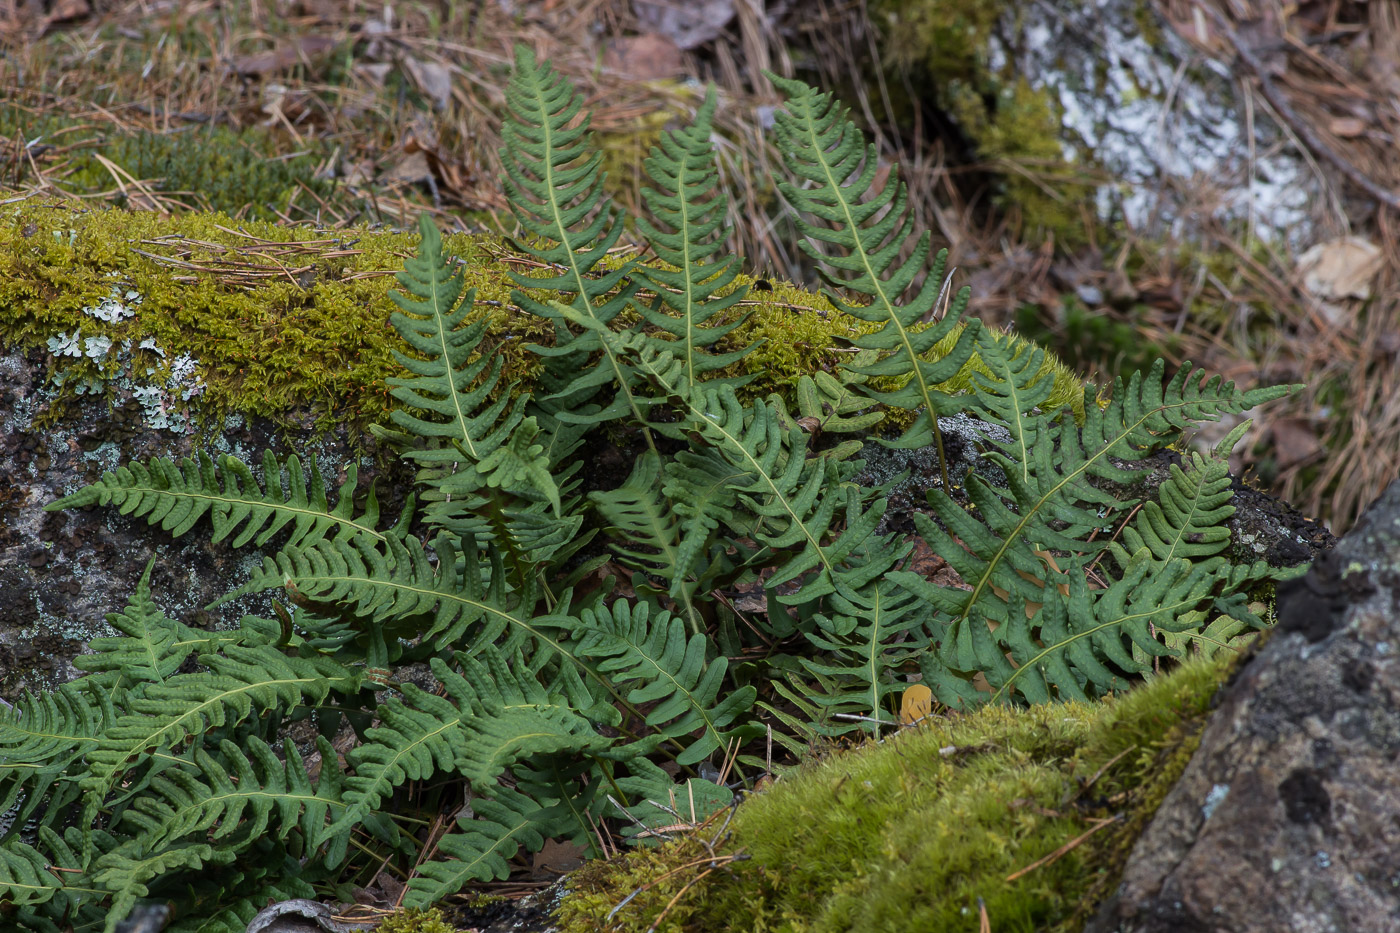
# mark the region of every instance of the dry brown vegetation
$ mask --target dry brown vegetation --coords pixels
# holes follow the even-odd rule
[[[425,209],[447,227],[508,229],[511,221],[498,184],[499,130],[511,46],[527,42],[585,89],[619,202],[631,210],[638,206],[638,167],[656,133],[694,110],[704,81],[717,82],[722,94],[718,131],[724,182],[734,199],[735,247],[757,271],[812,283],[774,193],[774,160],[764,116],[778,102],[760,71],[794,74],[847,93],[890,165],[900,164],[921,222],[946,244],[976,296],[973,311],[1005,325],[1026,307],[1052,323],[1064,298],[1087,285],[1111,298],[1089,313],[1126,326],[1171,361],[1191,359],[1243,382],[1306,382],[1308,389],[1266,412],[1246,461],[1271,488],[1341,531],[1400,469],[1400,244],[1395,220],[1400,188],[1400,162],[1393,157],[1400,113],[1400,2],[1285,4],[1264,0],[1215,7],[1196,0],[1161,0],[1155,12],[1205,56],[1229,63],[1256,119],[1274,121],[1311,159],[1330,196],[1317,206],[1319,229],[1331,236],[1356,235],[1378,246],[1370,298],[1323,297],[1305,285],[1297,259],[1245,230],[1210,229],[1207,243],[1175,243],[1097,227],[1085,205],[1085,244],[1068,249],[1023,224],[1014,205],[995,207],[987,192],[998,172],[1018,172],[1051,191],[1068,183],[1048,166],[961,163],[915,109],[911,124],[895,126],[884,117],[900,69],[890,62],[864,2],[775,3],[766,19],[757,5],[740,1],[716,36],[683,51],[625,0],[522,0],[480,3],[166,0],[13,2],[0,4],[0,89],[0,183],[12,198],[41,192],[164,212],[214,208],[330,227],[375,221],[405,227]],[[141,154],[172,142],[192,141],[268,170],[258,183],[278,197],[235,204],[238,179],[182,187],[171,160],[203,158],[196,144],[141,163]],[[1112,368],[1111,348],[1087,348],[1083,366]]]

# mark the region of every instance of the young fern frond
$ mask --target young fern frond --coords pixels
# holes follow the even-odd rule
[[[521,290],[513,292],[513,300],[526,310],[555,323],[554,347],[531,345],[565,385],[551,396],[570,403],[556,414],[563,421],[592,425],[630,415],[643,422],[632,392],[636,374],[589,330],[576,337],[550,302],[535,299],[526,288],[573,296],[565,301],[573,310],[605,329],[629,305],[638,285],[630,279],[635,264],[629,261],[609,270],[603,263],[624,230],[603,190],[599,152],[587,152],[588,119],[570,127],[582,108],[582,96],[548,64],[538,65],[532,52],[520,45],[507,95],[508,114],[503,129],[505,148],[503,186],[519,224],[532,238],[518,243],[520,249],[557,273],[538,277],[510,273]],[[605,406],[583,404],[609,384],[617,393]]]
[[[906,185],[892,169],[881,187],[874,188],[881,166],[875,146],[867,141],[832,94],[822,94],[802,82],[768,75],[788,99],[785,110],[777,111],[775,129],[788,168],[807,184],[801,186],[785,181],[778,183],[784,198],[795,208],[794,221],[803,236],[802,249],[829,271],[832,285],[867,297],[868,304],[852,304],[831,290],[826,294],[836,308],[857,318],[882,325],[878,331],[855,340],[858,347],[882,352],[880,361],[847,367],[865,375],[908,379],[901,388],[887,392],[869,390],[873,399],[920,414],[893,446],[911,449],[936,443],[945,486],[949,485],[937,417],[958,412],[961,403],[935,387],[954,377],[972,355],[981,323],[974,318],[961,330],[951,351],[934,363],[925,355],[959,327],[970,292],[962,288],[937,323],[927,324],[937,311],[948,251],[942,250],[928,267],[931,233],[915,234]],[[926,275],[907,302],[900,303],[921,273]],[[907,259],[899,257],[913,246]]]
[[[190,531],[202,516],[209,515],[213,529],[212,541],[216,544],[240,528],[230,547],[261,546],[290,525],[289,544],[308,544],[333,534],[337,541],[363,533],[377,539],[405,535],[413,504],[411,497],[398,524],[388,532],[377,531],[379,508],[372,486],[362,515],[355,517],[352,507],[358,472],[354,462],[346,466],[347,479],[339,489],[337,505],[332,509],[327,502],[324,480],[312,456],[309,489],[299,459],[293,454],[285,463],[289,485],[284,493],[281,482],[281,467],[270,450],[263,454],[263,475],[268,491],[263,495],[249,467],[237,458],[226,454],[215,460],[202,451],[178,464],[166,458],[153,458],[147,466],[137,461],[108,472],[98,481],[45,506],[48,511],[92,505],[116,505],[122,514],[144,519],[178,538]]]
[[[655,222],[643,216],[637,219],[638,230],[667,267],[656,265],[639,266],[637,270],[657,295],[651,308],[638,304],[638,310],[650,324],[673,337],[670,347],[682,364],[687,382],[695,386],[709,373],[741,360],[755,345],[721,354],[710,348],[746,320],[744,314],[724,323],[710,323],[712,319],[737,305],[748,294],[748,286],[735,286],[724,296],[718,293],[732,286],[742,267],[738,255],[713,256],[725,250],[728,234],[726,219],[727,200],[717,192],[718,180],[711,137],[716,98],[714,87],[710,87],[693,123],[682,130],[666,130],[643,164],[652,186],[642,188],[642,197]],[[736,385],[753,378],[728,379]]]

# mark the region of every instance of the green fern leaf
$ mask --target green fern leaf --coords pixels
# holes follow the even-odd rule
[[[477,470],[490,488],[503,489],[517,496],[542,495],[553,508],[556,516],[562,514],[559,489],[550,473],[550,463],[544,452],[544,445],[534,443],[540,432],[535,418],[527,417],[517,425],[508,442],[499,446],[477,464]]]
[[[731,309],[747,296],[748,286],[732,287],[742,265],[737,255],[721,255],[728,240],[725,198],[717,193],[718,180],[711,137],[716,98],[714,88],[710,87],[692,125],[681,130],[664,132],[643,165],[652,184],[642,189],[642,198],[656,221],[638,217],[637,227],[656,255],[669,266],[651,265],[637,268],[640,274],[653,288],[657,298],[652,307],[637,306],[646,321],[673,338],[670,347],[682,364],[688,385],[699,384],[706,374],[739,361],[757,345],[725,353],[714,353],[711,348],[745,320],[746,314],[724,323],[710,324],[715,317]],[[753,378],[727,380],[736,385]]]
[[[923,620],[917,612],[923,607],[916,597],[893,584],[877,580],[856,594],[856,602],[836,593],[832,598],[833,615],[817,615],[817,628],[803,633],[818,651],[820,660],[802,659],[803,666],[813,674],[824,675],[828,684],[840,685],[835,694],[817,693],[810,695],[811,702],[833,714],[838,713],[863,716],[855,723],[878,738],[887,696],[902,691],[908,684],[895,681],[895,673],[911,666],[926,647],[921,637],[900,643],[911,632],[916,632]]]
[[[520,757],[564,750],[572,752],[605,749],[611,741],[595,732],[566,699],[547,693],[528,670],[518,673],[507,666],[499,652],[488,646],[480,654],[484,662],[463,655],[460,675],[436,656],[429,663],[448,695],[437,696],[405,683],[402,700],[391,699],[378,708],[381,725],[368,731],[366,743],[354,749],[349,757],[356,773],[346,779],[346,812],[321,835],[326,840],[363,818],[393,789],[406,781],[425,779],[437,771],[455,772],[467,778],[479,791],[489,792],[500,773]]]
[[[80,679],[41,694],[25,694],[11,708],[0,708],[0,813],[5,813],[17,806],[8,836],[17,833],[37,807],[45,803],[46,794],[59,794],[57,781],[98,746],[98,737],[117,714],[107,690],[88,692]]]
[[[106,691],[140,689],[150,684],[159,684],[176,672],[198,645],[203,634],[168,618],[150,598],[150,578],[155,560],[151,557],[124,612],[107,614],[107,623],[122,632],[122,636],[93,638],[90,644],[93,653],[79,656],[73,660],[74,667],[90,673],[83,686],[90,691],[99,685]]]
[[[656,610],[644,601],[632,606],[620,600],[609,607],[585,611],[575,628],[580,656],[599,659],[598,668],[620,686],[634,685],[626,697],[635,705],[657,703],[646,718],[646,723],[673,741],[698,730],[702,733],[675,759],[682,765],[694,765],[725,745],[731,733],[729,727],[755,702],[756,689],[747,685],[716,702],[727,671],[727,660],[722,656],[710,660],[706,658],[708,639],[700,633],[687,636],[685,624],[666,610]]]
[[[511,298],[525,310],[555,323],[555,346],[532,346],[564,384],[553,396],[570,404],[555,415],[561,420],[581,424],[593,424],[629,415],[644,421],[631,393],[636,374],[589,330],[576,337],[550,303],[533,297],[529,289],[571,296],[565,303],[604,329],[629,305],[638,285],[630,280],[635,265],[629,261],[609,270],[604,261],[624,230],[603,190],[599,152],[586,155],[587,117],[576,123],[583,97],[548,64],[538,65],[532,52],[522,45],[516,48],[515,65],[506,95],[508,114],[503,131],[505,142],[503,187],[520,226],[534,239],[518,243],[521,250],[557,272],[535,278],[511,272],[519,289]],[[615,385],[616,395],[610,403],[585,407],[584,403],[606,385]]]
[[[1228,462],[1203,456],[1194,450],[1189,456],[1190,471],[1186,472],[1174,463],[1169,466],[1169,478],[1157,489],[1161,502],[1145,502],[1132,524],[1123,529],[1122,543],[1115,542],[1109,547],[1120,566],[1126,567],[1131,554],[1146,546],[1157,560],[1166,561],[1180,557],[1191,559],[1214,556],[1229,546],[1230,532],[1225,523],[1236,510],[1230,503],[1233,493]]]
[[[504,787],[496,789],[492,797],[475,797],[471,802],[474,818],[458,818],[458,832],[446,834],[439,842],[439,851],[451,860],[426,862],[410,880],[404,899],[405,906],[423,908],[456,894],[472,881],[483,882],[508,878],[510,871],[508,862],[522,846],[528,851],[539,851],[546,841],[540,830],[548,830],[548,824],[541,821],[542,808],[529,797]]]
[[[210,671],[171,677],[164,684],[152,685],[141,696],[130,699],[129,709],[104,729],[95,748],[88,755],[89,769],[81,784],[88,796],[90,809],[94,809],[128,767],[149,757],[149,749],[168,749],[206,730],[247,719],[255,710],[289,708],[320,702],[332,688],[351,695],[358,690],[358,677],[327,658],[292,658],[269,646],[226,645],[222,655],[205,656],[200,659]]]
[[[17,839],[10,839],[0,846],[0,906],[16,907],[44,903],[54,898],[64,886],[50,871],[48,859],[32,846]]]
[[[354,463],[346,466],[347,479],[339,489],[337,506],[328,506],[323,478],[312,456],[309,489],[299,459],[293,454],[285,464],[289,483],[284,493],[281,483],[281,467],[270,450],[264,453],[263,472],[268,491],[262,495],[249,467],[233,455],[221,455],[216,462],[201,450],[196,459],[184,458],[178,465],[166,458],[153,458],[147,466],[137,461],[104,474],[103,479],[45,506],[46,512],[90,505],[117,505],[121,514],[143,519],[177,537],[189,532],[202,516],[209,514],[214,531],[212,542],[217,543],[243,526],[230,545],[238,548],[250,542],[259,548],[290,524],[289,544],[306,544],[334,533],[337,540],[364,533],[376,539],[406,534],[407,522],[413,511],[410,499],[399,524],[389,533],[377,531],[378,506],[372,486],[363,515],[355,517],[352,504],[358,475]]]
[[[294,743],[283,742],[283,760],[262,740],[249,736],[242,749],[226,739],[220,743],[218,757],[197,749],[194,759],[195,768],[171,768],[152,780],[149,791],[122,813],[123,821],[135,827],[150,852],[188,837],[203,837],[227,847],[242,847],[265,836],[284,840],[293,830],[300,830],[303,839],[317,839],[328,816],[339,817],[347,807],[340,799],[341,774],[336,766],[336,753],[322,737],[316,745],[321,756],[321,776],[313,783]],[[348,837],[337,837],[324,863],[333,867],[343,858]]]
[[[192,844],[169,848],[153,854],[141,853],[139,842],[133,840],[98,858],[91,867],[91,877],[94,883],[111,891],[111,900],[103,933],[114,933],[122,920],[126,918],[137,900],[150,894],[147,882],[174,874],[182,870],[197,871],[208,865],[227,863],[232,853],[222,852],[207,844]]]
[[[877,154],[832,95],[820,93],[803,83],[768,75],[788,99],[786,110],[776,113],[775,129],[787,168],[806,184],[779,182],[780,192],[799,214],[793,219],[803,236],[802,249],[833,273],[832,282],[840,290],[866,296],[868,304],[851,304],[833,290],[826,295],[837,308],[860,319],[883,325],[878,331],[855,340],[856,346],[882,352],[879,362],[847,367],[863,375],[908,378],[904,386],[892,392],[870,391],[871,396],[888,405],[922,412],[893,446],[915,449],[936,441],[942,455],[936,417],[957,412],[961,403],[935,387],[953,378],[972,355],[981,323],[973,319],[962,329],[950,351],[935,363],[926,359],[928,352],[958,329],[970,292],[963,288],[937,323],[925,325],[937,310],[947,253],[943,249],[927,269],[931,236],[927,231],[915,237],[906,186],[892,170],[881,188],[874,188],[881,167]],[[924,281],[903,305],[900,298],[925,271]],[[908,260],[898,259],[912,245]]]
[[[405,269],[396,276],[407,294],[391,293],[391,298],[402,310],[391,315],[390,322],[416,356],[394,351],[395,359],[414,376],[388,378],[391,395],[409,408],[429,416],[431,420],[398,409],[390,414],[394,422],[410,434],[399,434],[380,428],[374,433],[404,443],[410,435],[446,442],[424,450],[406,449],[403,455],[431,469],[425,478],[433,480],[455,472],[444,465],[455,462],[480,463],[506,442],[523,417],[524,395],[511,406],[506,393],[488,403],[499,382],[503,361],[499,354],[478,353],[488,323],[483,320],[465,323],[473,308],[475,290],[463,291],[462,271],[451,273],[439,232],[426,214],[419,220],[421,238],[417,256],[405,261]]]

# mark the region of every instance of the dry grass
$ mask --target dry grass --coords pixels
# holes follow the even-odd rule
[[[1253,459],[1272,488],[1341,531],[1400,469],[1398,236],[1386,193],[1400,191],[1400,162],[1392,157],[1400,120],[1400,0],[1285,6],[1281,0],[1242,0],[1223,11],[1198,0],[1160,0],[1162,17],[1204,54],[1234,65],[1254,120],[1275,122],[1310,155],[1330,194],[1317,206],[1320,230],[1369,235],[1387,257],[1371,301],[1325,306],[1302,287],[1295,258],[1268,248],[1251,230],[1208,229],[1206,243],[1179,244],[1098,231],[1087,214],[1088,245],[1070,254],[1019,229],[1015,210],[994,211],[987,198],[987,178],[1015,172],[1051,193],[1085,179],[1057,177],[1060,168],[1032,164],[958,165],[916,109],[910,126],[887,121],[905,78],[883,58],[864,0],[812,0],[770,25],[745,2],[722,41],[653,61],[628,44],[641,30],[625,0],[537,0],[456,4],[257,0],[124,0],[66,22],[50,18],[76,4],[0,4],[0,83],[9,116],[0,146],[0,183],[13,197],[36,191],[169,212],[211,207],[210,192],[180,189],[111,158],[113,141],[140,132],[173,138],[213,132],[255,133],[267,161],[301,156],[314,166],[273,212],[283,220],[332,228],[368,221],[404,226],[426,209],[448,227],[508,229],[511,222],[497,182],[506,73],[514,43],[528,43],[584,89],[600,137],[614,155],[612,189],[621,206],[634,211],[640,202],[636,165],[652,133],[686,119],[700,100],[698,77],[722,89],[717,132],[723,184],[733,197],[734,246],[758,272],[813,282],[774,190],[780,168],[762,117],[777,101],[759,72],[795,73],[850,94],[856,118],[870,127],[883,161],[900,166],[919,222],[949,246],[960,276],[974,287],[974,313],[1005,325],[1023,305],[1054,310],[1079,284],[1130,297],[1139,314],[1123,323],[1142,329],[1176,362],[1185,357],[1243,382],[1302,381],[1308,389],[1265,413]],[[1190,192],[1198,215],[1208,214],[1214,194],[1206,185]],[[1313,436],[1320,452],[1296,458]],[[1293,443],[1276,442],[1285,422]]]

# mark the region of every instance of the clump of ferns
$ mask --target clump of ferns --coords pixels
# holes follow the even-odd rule
[[[818,736],[889,729],[891,703],[916,679],[947,707],[1089,698],[1126,688],[1159,658],[1222,643],[1260,624],[1242,595],[1276,571],[1227,562],[1230,435],[1211,456],[1193,455],[1137,513],[1093,482],[1133,478],[1127,465],[1177,438],[1186,425],[1280,397],[1286,388],[1245,390],[1187,369],[1164,382],[1161,366],[1118,383],[1105,406],[1086,393],[1083,424],[1041,409],[1052,387],[1040,348],[1004,340],[963,319],[967,289],[940,303],[945,256],[912,228],[902,182],[877,183],[874,153],[833,99],[797,82],[773,79],[789,99],[775,126],[793,181],[781,185],[809,253],[829,272],[829,299],[872,327],[843,373],[801,379],[796,418],[776,396],[744,402],[723,370],[752,349],[715,350],[737,321],[739,259],[725,253],[724,209],[710,142],[713,93],[688,128],[666,133],[644,166],[652,182],[638,227],[662,263],[605,262],[623,227],[606,197],[577,92],[522,50],[508,91],[504,186],[522,231],[518,246],[543,272],[518,276],[514,302],[552,328],[537,392],[508,392],[473,301],[426,219],[418,255],[406,262],[392,324],[403,340],[392,424],[375,430],[416,467],[415,494],[392,525],[382,519],[373,488],[357,511],[354,465],[332,503],[318,465],[264,454],[260,477],[232,455],[129,463],[49,507],[114,506],[180,537],[207,519],[214,541],[276,550],[228,599],[278,589],[288,602],[273,620],[246,615],[232,630],[205,632],[163,615],[149,593],[150,566],[125,610],[108,618],[120,635],[94,641],[80,679],[0,712],[0,808],[14,817],[0,841],[0,908],[10,929],[112,929],[144,898],[175,905],[174,930],[239,931],[267,899],[331,894],[387,865],[406,877],[405,905],[422,908],[470,883],[505,877],[516,854],[562,839],[597,854],[602,826],[641,843],[659,826],[705,818],[765,765],[756,739],[770,729],[795,751]],[[965,411],[1002,430],[985,438],[983,457],[999,470],[960,477],[972,509],[934,487],[917,534],[959,574],[963,587],[936,585],[910,570],[911,539],[879,532],[885,489],[860,484],[859,438],[816,451],[807,432],[871,433],[887,410],[905,411],[908,427],[883,445],[942,450],[937,418]],[[616,488],[581,492],[585,440],[610,426],[637,433],[642,454]],[[444,833],[407,806],[406,788],[431,786],[452,818]],[[287,722],[311,717],[320,731],[310,753],[282,737]],[[939,391],[976,353],[983,369],[962,396]],[[355,740],[342,759],[328,742],[349,724]],[[704,767],[735,759],[732,786]]]

